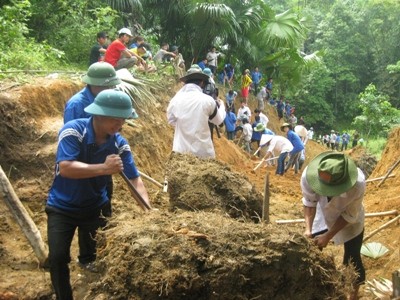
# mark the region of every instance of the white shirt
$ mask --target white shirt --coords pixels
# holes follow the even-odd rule
[[[164,56],[168,51],[163,49],[160,49],[155,55],[153,59],[154,62],[161,63]]]
[[[273,136],[270,142],[269,146],[267,150],[269,152],[274,153],[274,150],[278,151],[279,153],[290,152],[293,150],[293,146],[291,142],[286,138],[285,137],[276,135],[277,136]],[[263,134],[260,141],[260,146],[263,146],[265,143],[265,139],[269,137],[268,136],[267,134]]]
[[[251,111],[248,106],[243,106],[238,109],[237,118],[239,120],[240,120],[244,117],[242,116],[247,116],[247,118],[250,122],[251,112]],[[247,114],[244,113],[247,112]]]
[[[248,142],[251,141],[252,133],[253,133],[253,129],[250,123],[246,123],[243,127],[243,130],[244,140]]]
[[[311,128],[309,131],[308,129],[308,139],[312,140],[313,138],[314,132]]]
[[[267,125],[269,121],[268,117],[264,114],[261,112],[260,111],[259,115],[261,123],[263,123],[267,128]]]
[[[171,100],[167,109],[167,115],[168,123],[175,126],[175,131],[173,145],[173,151],[181,153],[191,153],[199,157],[206,158],[215,158],[215,152],[208,123],[210,115],[214,112],[216,105],[215,100],[210,96],[204,94],[199,86],[195,84],[190,83],[184,85]],[[225,108],[223,102],[219,100],[220,106],[215,117],[209,121],[216,125],[220,124],[224,121],[226,114]]]
[[[264,87],[262,87],[260,91],[258,93],[256,97],[257,97],[257,99],[261,101],[265,99],[264,98],[268,97],[267,96],[266,88]]]
[[[356,184],[348,191],[338,196],[334,197],[328,202],[327,197],[316,194],[309,186],[306,179],[306,174],[307,168],[304,169],[301,180],[301,185],[303,196],[302,201],[304,206],[309,207],[315,207],[319,204],[327,226],[328,228],[332,227],[340,216],[349,223],[333,237],[334,244],[342,244],[352,239],[361,233],[364,228],[364,208],[362,202],[366,187],[365,177],[362,171],[358,168],[358,176]]]
[[[206,57],[208,62],[208,66],[209,65],[217,67],[217,60],[220,53],[214,52],[208,52]]]

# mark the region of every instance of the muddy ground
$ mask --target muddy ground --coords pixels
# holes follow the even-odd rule
[[[81,270],[76,264],[77,248],[75,239],[72,247],[71,278],[76,299],[342,299],[351,278],[351,271],[341,269],[342,247],[330,246],[321,253],[302,237],[303,224],[277,225],[276,220],[302,218],[301,192],[299,185],[300,175],[290,171],[282,177],[275,177],[273,165],[253,170],[259,160],[244,153],[235,143],[224,138],[215,139],[217,161],[202,161],[190,156],[171,155],[173,130],[166,122],[165,113],[168,102],[180,85],[166,79],[163,91],[156,95],[158,101],[156,107],[142,108],[133,128],[124,124],[123,134],[129,139],[138,169],[161,183],[168,179],[168,192],[145,180],[153,204],[159,211],[144,215],[132,199],[126,186],[119,177],[115,177],[114,217],[105,231],[99,234],[99,274],[92,274]],[[57,133],[62,124],[62,112],[66,101],[83,86],[79,80],[63,79],[54,80],[38,78],[22,86],[3,85],[0,94],[0,162],[15,191],[41,232],[43,240],[47,241],[44,207],[47,193],[52,180]],[[40,268],[31,247],[0,195],[0,299],[52,299],[51,283],[48,272]],[[389,253],[376,260],[364,257],[368,280],[380,277],[391,278],[391,273],[400,267],[399,239],[400,228],[397,222],[369,239],[381,243],[389,249]],[[379,180],[369,183],[364,202],[368,213],[400,209],[399,176],[394,176],[378,187]],[[377,166],[362,147],[347,151],[372,178],[383,176],[399,158],[400,129],[393,131]],[[266,173],[270,180],[270,224],[260,223]],[[367,218],[365,231],[366,235],[390,220],[393,216]],[[307,145],[306,165],[309,160],[327,149],[311,140]],[[267,112],[272,130],[279,133],[279,124],[274,108],[268,107]],[[372,299],[372,295],[362,289],[362,299]],[[253,111],[255,102],[253,98],[250,102]]]

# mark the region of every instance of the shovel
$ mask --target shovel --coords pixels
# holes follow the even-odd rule
[[[260,167],[262,163],[266,162],[279,158],[279,156],[274,157],[267,159],[264,158],[268,155],[266,155],[253,170],[254,171]]]

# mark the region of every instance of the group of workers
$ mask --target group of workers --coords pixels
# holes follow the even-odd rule
[[[78,259],[81,266],[89,270],[95,270],[96,250],[95,232],[105,224],[111,215],[112,183],[111,175],[120,174],[125,175],[146,203],[137,202],[146,211],[153,211],[147,191],[136,166],[127,140],[121,135],[120,131],[127,118],[138,118],[129,96],[123,92],[113,89],[121,82],[116,73],[114,66],[120,66],[116,60],[114,65],[104,62],[97,62],[91,65],[83,79],[87,85],[66,103],[63,126],[59,132],[54,181],[49,192],[47,202],[49,258],[51,279],[57,299],[73,299],[69,266],[71,260],[70,249],[75,230],[78,229],[79,254]],[[350,299],[357,299],[358,286],[365,280],[365,274],[360,255],[360,251],[364,229],[364,212],[362,202],[365,186],[365,177],[351,159],[341,153],[331,151],[322,154],[313,159],[302,173],[300,184],[303,192],[303,201],[306,224],[305,236],[312,238],[315,244],[321,249],[327,246],[330,240],[344,244],[344,263],[354,265],[359,275]],[[204,89],[210,81],[210,77],[198,65],[193,65],[180,80],[184,84],[169,103],[166,114],[167,122],[175,128],[172,151],[182,153],[190,153],[202,158],[215,158],[215,154],[209,124],[220,125],[227,115],[224,102],[205,93]],[[314,233],[311,229],[318,206],[327,228],[322,232]],[[263,134],[264,140],[260,146],[271,145],[274,137]],[[284,172],[283,160],[278,160],[277,175]],[[289,137],[291,129],[289,123],[281,127]],[[121,45],[129,33],[120,31]]]

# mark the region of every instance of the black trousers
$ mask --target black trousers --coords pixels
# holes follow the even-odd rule
[[[356,282],[359,286],[364,283],[366,277],[365,273],[365,269],[362,262],[361,255],[361,250],[363,239],[364,233],[364,229],[359,235],[348,241],[344,243],[344,251],[343,264],[347,266],[351,264],[353,265],[358,275]],[[329,230],[325,229],[312,235],[312,238],[325,233]]]
[[[344,265],[348,265],[352,264],[354,267],[358,275],[356,282],[359,285],[364,283],[365,279],[365,269],[362,262],[361,253],[360,253],[362,245],[364,233],[364,229],[359,235],[348,241],[344,243],[344,254],[343,263]]]
[[[102,215],[101,208],[82,214],[65,212],[46,205],[46,211],[48,218],[48,234],[49,256],[51,281],[58,300],[68,300],[73,299],[72,290],[70,283],[70,271],[68,265],[71,261],[70,252],[71,243],[76,230],[78,227],[79,261],[84,264],[94,261],[96,258],[96,243],[95,238],[97,229],[105,224]]]

